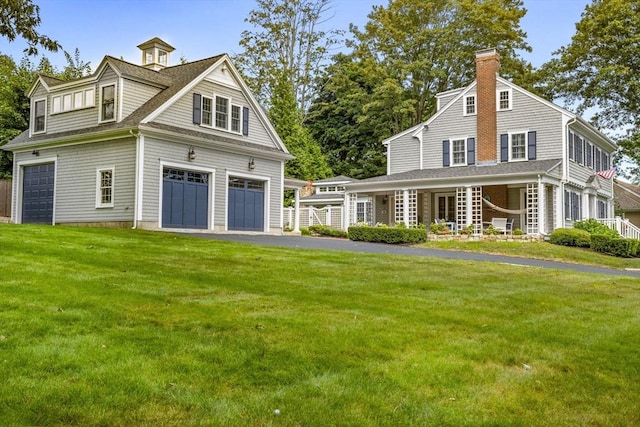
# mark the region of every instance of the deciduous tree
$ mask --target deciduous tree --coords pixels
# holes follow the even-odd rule
[[[27,55],[37,55],[39,45],[49,51],[57,51],[61,47],[59,43],[44,35],[38,33],[37,28],[40,24],[40,8],[30,0],[2,0],[0,3],[0,35],[6,38],[10,41],[14,41],[18,37],[22,38],[28,43],[28,47],[24,50]]]
[[[562,47],[554,53],[554,58],[542,67],[541,74],[544,80],[547,93],[553,96],[564,98],[567,104],[576,107],[578,113],[582,114],[588,110],[596,111],[591,120],[595,126],[616,133],[624,154],[634,161],[636,165],[632,172],[637,179],[640,160],[640,5],[639,1],[619,0],[595,0],[585,8],[580,20],[576,25],[576,32],[569,45]]]

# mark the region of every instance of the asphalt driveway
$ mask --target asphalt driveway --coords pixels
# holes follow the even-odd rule
[[[189,236],[218,240],[280,247],[344,251],[379,254],[387,254],[430,257],[461,260],[500,263],[533,267],[578,271],[584,273],[595,273],[619,276],[640,277],[640,270],[622,270],[610,268],[567,263],[488,254],[422,248],[407,246],[376,243],[356,242],[346,239],[285,235],[228,234],[188,233]]]

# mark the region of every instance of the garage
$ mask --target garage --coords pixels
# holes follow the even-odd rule
[[[170,168],[164,168],[163,173],[162,227],[170,228],[208,229],[209,173],[206,173]]]
[[[22,223],[43,224],[53,224],[54,190],[55,168],[55,163],[47,163],[38,165],[24,166],[23,171],[22,215]]]
[[[235,177],[230,177],[228,184],[228,230],[255,231],[264,231],[264,219],[265,181],[260,181]]]

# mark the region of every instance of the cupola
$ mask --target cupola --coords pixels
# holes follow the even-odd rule
[[[153,70],[158,71],[170,65],[169,58],[170,53],[175,50],[173,47],[159,38],[156,37],[137,46],[142,52],[142,66]]]

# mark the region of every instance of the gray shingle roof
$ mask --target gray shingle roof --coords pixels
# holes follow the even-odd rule
[[[324,179],[316,180],[315,179],[314,184],[320,184],[336,182],[351,182],[358,181],[358,179],[353,178],[342,175],[338,176]]]
[[[504,175],[546,173],[560,163],[562,159],[552,159],[548,160],[543,160],[520,162],[508,162],[498,163],[494,165],[478,166],[473,165],[469,166],[436,168],[437,169],[418,169],[400,173],[375,177],[361,180],[350,185],[377,183],[436,179],[457,178],[471,178]]]
[[[24,132],[5,145],[2,149],[12,149],[41,143],[54,142],[61,139],[98,134],[105,132],[123,130],[135,128],[139,125],[140,121],[161,106],[193,80],[222,58],[223,54],[214,57],[166,68],[159,71],[154,71],[108,56],[103,60],[108,62],[124,76],[157,84],[165,88],[120,122],[115,122],[100,124],[91,127],[41,135],[35,135],[29,138],[29,131]],[[51,79],[52,83],[60,84],[57,79]],[[212,138],[212,136],[202,133],[203,137]]]
[[[640,188],[639,186],[620,181],[614,181],[614,191],[616,203],[620,209],[627,212],[632,211],[640,211]]]

